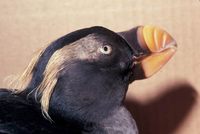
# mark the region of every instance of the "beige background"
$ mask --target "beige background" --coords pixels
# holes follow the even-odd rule
[[[149,79],[133,83],[130,87],[127,102],[127,104],[136,120],[141,134],[200,134],[200,103],[199,99],[200,85],[200,51],[200,0],[194,0],[125,0],[64,0],[5,0],[0,0],[0,86],[5,87],[6,85],[3,81],[8,75],[21,73],[30,60],[33,52],[57,38],[67,33],[77,29],[98,25],[104,26],[115,31],[123,31],[138,25],[151,24],[165,28],[176,39],[179,46],[178,51],[171,61],[158,73]]]

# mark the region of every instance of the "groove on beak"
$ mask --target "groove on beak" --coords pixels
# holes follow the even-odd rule
[[[137,36],[140,46],[144,49],[149,51],[149,54],[142,59],[138,61],[138,66],[143,69],[143,77],[146,78],[151,76],[162,68],[169,60],[174,54],[176,51],[177,45],[174,39],[165,31],[157,27],[151,26],[146,26],[142,27],[139,27],[137,31]]]
[[[147,26],[138,26],[136,30],[132,29],[132,30],[120,33],[121,36],[127,41],[129,45],[135,49],[136,49],[136,51],[140,53],[141,52],[142,54],[135,58],[135,55],[133,58],[134,61],[133,70],[134,79],[142,79],[150,77],[158,71],[169,61],[176,51],[177,45],[174,39],[165,31],[157,27],[153,26]],[[134,42],[130,40],[130,35],[131,33],[133,38],[133,33],[137,38],[133,40],[135,41]]]

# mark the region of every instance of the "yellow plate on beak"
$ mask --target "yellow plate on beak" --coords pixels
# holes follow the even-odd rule
[[[148,51],[150,53],[143,58],[138,60],[136,66],[139,66],[141,72],[142,71],[143,71],[142,74],[143,76],[139,78],[146,78],[151,76],[159,70],[161,69],[161,67],[165,65],[174,54],[176,51],[177,46],[175,40],[165,31],[159,28],[152,26],[142,26],[138,28],[137,33],[137,38],[141,48]]]

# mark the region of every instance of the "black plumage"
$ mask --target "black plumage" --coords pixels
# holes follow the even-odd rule
[[[123,103],[129,84],[137,78],[134,74],[135,71],[145,73],[138,68],[136,63],[140,57],[143,57],[150,53],[150,50],[145,49],[137,44],[131,44],[123,33],[118,34],[102,27],[92,27],[73,32],[58,39],[45,48],[41,50],[31,62],[21,77],[15,83],[16,87],[11,89],[0,89],[0,133],[11,134],[33,134],[40,133],[53,134],[57,133],[62,134],[114,134],[118,133],[131,134],[136,134],[138,133],[135,121],[134,120],[124,106]],[[137,35],[137,28],[131,30],[134,42],[138,42]]]

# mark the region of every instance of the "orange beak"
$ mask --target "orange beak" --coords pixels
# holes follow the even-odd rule
[[[135,30],[131,30],[136,32],[134,32],[136,36],[135,41],[131,42],[130,37],[131,36],[126,36],[132,32],[128,31],[121,34],[124,39],[127,40],[128,44],[133,46],[133,48],[140,47],[140,48],[143,52],[142,54],[136,57],[134,57],[134,61],[133,70],[134,79],[142,79],[147,78],[151,76],[161,69],[169,60],[174,54],[176,51],[177,46],[175,40],[165,31],[157,27],[151,26],[140,26]]]

